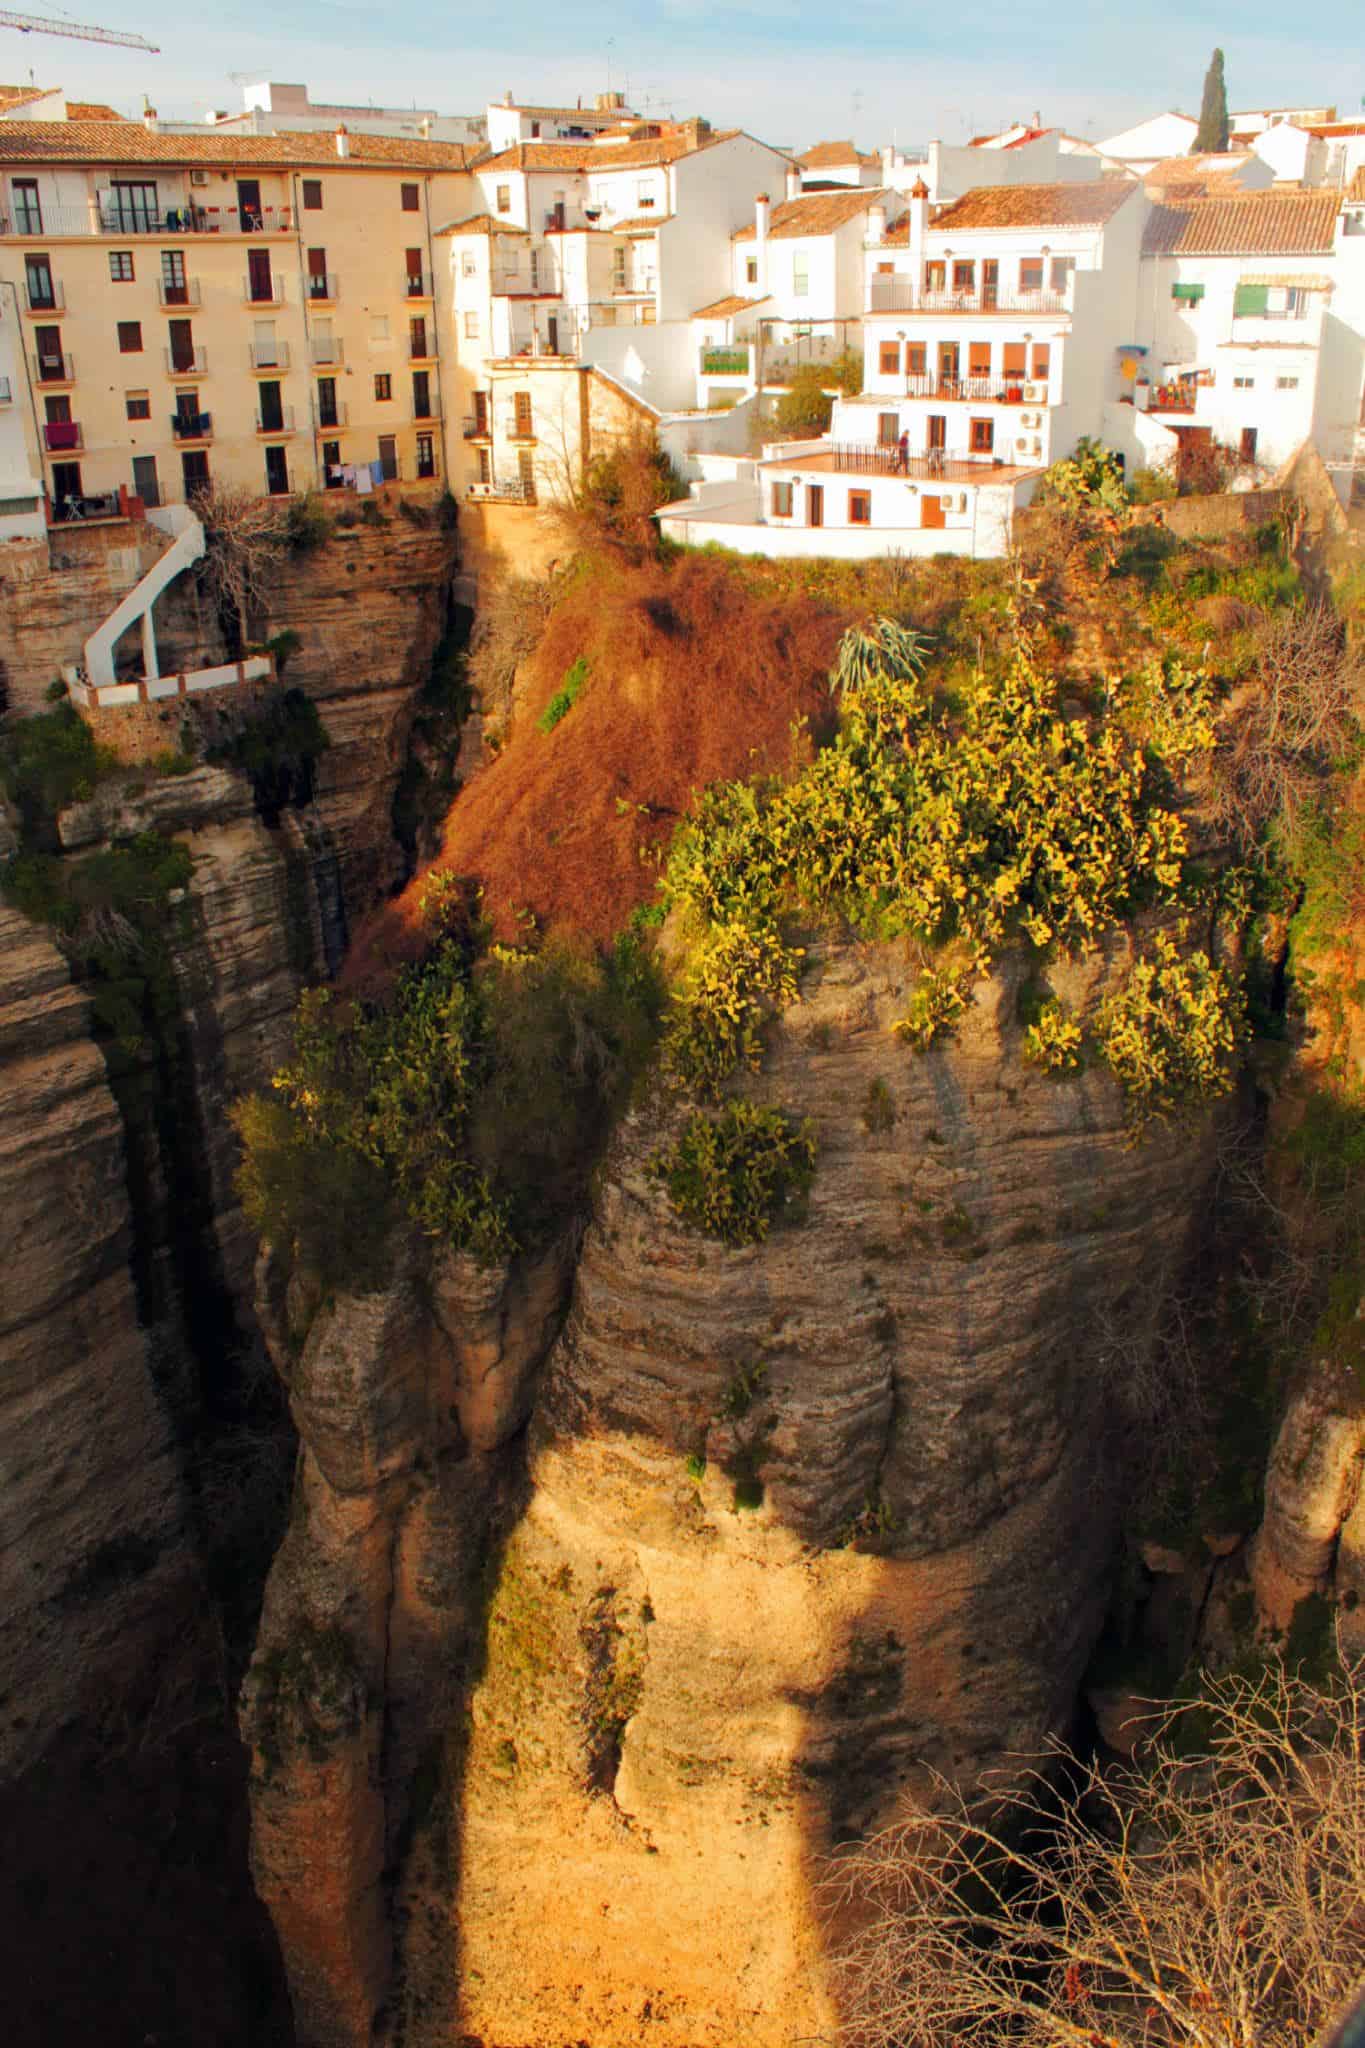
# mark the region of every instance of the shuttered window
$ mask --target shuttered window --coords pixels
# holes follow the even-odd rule
[[[1204,297],[1206,287],[1201,283],[1187,283],[1177,282],[1172,285],[1171,295],[1173,300],[1196,304]]]
[[[1268,311],[1269,288],[1264,286],[1239,285],[1236,289],[1234,303],[1234,316],[1239,317],[1263,315]]]

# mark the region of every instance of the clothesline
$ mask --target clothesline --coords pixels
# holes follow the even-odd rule
[[[328,476],[334,486],[353,489],[360,495],[365,495],[382,486],[385,481],[382,463],[376,459],[367,464],[327,464]]]

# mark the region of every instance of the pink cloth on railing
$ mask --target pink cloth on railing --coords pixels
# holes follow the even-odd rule
[[[45,437],[46,445],[49,450],[70,450],[78,447],[79,437],[79,425],[74,422],[48,422],[45,427]]]

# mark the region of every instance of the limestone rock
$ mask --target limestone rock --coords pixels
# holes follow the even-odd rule
[[[1365,1421],[1353,1389],[1344,1389],[1331,1371],[1321,1371],[1292,1399],[1276,1439],[1267,1475],[1265,1515],[1251,1552],[1251,1576],[1261,1617],[1273,1628],[1287,1628],[1296,1605],[1310,1593],[1325,1591],[1331,1577],[1338,1539],[1356,1504],[1365,1449]]]

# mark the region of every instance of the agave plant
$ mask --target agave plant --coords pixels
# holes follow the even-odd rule
[[[863,694],[875,681],[907,681],[923,674],[929,650],[928,639],[884,615],[864,627],[850,627],[841,639],[830,678],[830,692],[848,698]]]

